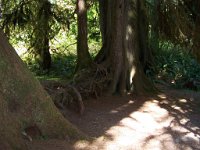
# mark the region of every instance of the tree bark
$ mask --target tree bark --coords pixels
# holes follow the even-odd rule
[[[147,17],[147,12],[144,1],[140,1],[138,4],[138,22],[139,38],[140,55],[139,58],[141,63],[144,68],[144,71],[146,71],[146,69],[149,69],[153,62],[152,49],[150,48],[149,41],[149,35],[148,37],[149,31],[149,21]],[[158,42],[157,45],[159,45],[159,43],[158,39],[156,42]]]
[[[51,6],[50,2],[46,1],[39,1],[39,8],[40,8],[38,12],[37,13],[37,22],[35,25],[35,29],[34,44],[33,48],[34,47],[38,56],[38,60],[40,67],[44,70],[49,70],[51,67],[51,63],[52,63],[51,59],[51,55],[49,49],[50,49],[49,44],[50,28],[49,24],[51,12]]]
[[[151,32],[151,38],[152,48],[154,52],[157,52],[159,49],[159,14],[161,10],[159,10],[160,8],[160,0],[153,0],[153,8],[151,14],[151,25],[152,23]]]
[[[195,20],[196,18],[195,23],[195,27],[193,35],[193,46],[192,51],[194,55],[195,56],[197,61],[200,63],[200,33],[199,35],[200,31],[200,10],[199,12],[200,5],[200,1],[197,1],[196,4],[196,8],[197,14]]]
[[[126,79],[128,84],[127,86],[133,89],[136,93],[141,94],[150,93],[156,91],[156,89],[153,84],[148,79],[144,73],[143,68],[147,60],[146,59],[150,60],[150,53],[146,42],[147,38],[147,31],[145,24],[142,24],[142,22],[145,23],[144,2],[145,1],[137,0],[129,0],[129,2],[126,6],[127,14],[126,26],[125,35],[126,33],[125,48],[126,59],[127,69],[127,75]],[[141,56],[145,56],[143,60],[141,60]],[[146,43],[146,47],[142,45]]]
[[[107,41],[108,43],[108,38],[107,36],[109,35],[109,31],[108,27],[110,27],[110,21],[112,20],[108,20],[108,18],[111,13],[109,12],[110,10],[109,5],[109,1],[101,0],[99,0],[99,8],[100,14],[99,16],[100,20],[99,18],[100,24],[100,28],[102,39],[102,47],[100,51],[95,58],[95,62],[99,63],[105,60],[106,54],[107,51],[106,50],[108,45]]]
[[[147,30],[146,26],[143,22],[145,21],[144,12],[144,2],[137,0],[109,0],[103,3],[106,4],[106,11],[101,12],[105,13],[103,18],[105,18],[102,23],[104,31],[104,48],[99,52],[104,55],[100,57],[105,59],[100,59],[96,62],[106,64],[106,66],[110,72],[112,80],[109,89],[110,93],[118,92],[123,94],[124,92],[132,90],[139,94],[143,94],[148,91],[149,92],[155,91],[155,88],[145,75],[143,71],[143,64],[145,64],[147,60],[146,56],[149,55],[147,43],[146,44],[147,36]]]
[[[88,37],[87,20],[87,11],[86,0],[77,0],[77,5],[76,9],[77,13],[77,22],[78,28],[77,45],[77,62],[76,71],[80,70],[84,68],[86,68],[91,65],[92,61],[92,60],[89,53],[88,48],[88,40],[87,35]]]
[[[41,130],[42,135],[49,138],[54,137],[63,138],[67,136],[71,138],[78,138],[83,137],[83,134],[78,131],[74,126],[65,119],[57,109],[54,104],[49,95],[45,91],[40,84],[27,69],[21,60],[18,56],[13,48],[8,42],[3,32],[0,29],[0,71],[1,69],[0,78],[0,136],[0,144],[10,145],[12,149],[26,149],[24,143],[24,139],[22,133],[28,127],[35,125]]]

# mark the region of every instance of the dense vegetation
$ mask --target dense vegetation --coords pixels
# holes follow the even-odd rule
[[[55,79],[71,79],[75,72],[77,60],[77,53],[76,48],[77,41],[76,39],[78,30],[76,21],[77,15],[76,1],[39,1],[27,1],[19,0],[16,4],[14,0],[8,2],[2,0],[2,18],[1,23],[2,27],[17,51],[29,68],[37,77],[47,79],[51,78]],[[146,0],[145,5],[145,10],[148,27],[148,41],[147,45],[152,53],[153,57],[146,61],[144,68],[145,73],[156,82],[168,83],[176,86],[177,87],[194,89],[196,90],[200,88],[200,65],[198,64],[199,58],[199,52],[198,41],[198,37],[196,37],[196,30],[198,30],[198,25],[199,11],[197,8],[197,2],[186,0],[168,1],[158,0]],[[88,1],[87,6],[88,42],[90,54],[94,60],[102,45],[102,35],[100,9],[98,1]],[[141,59],[145,59],[145,56],[141,56]],[[46,42],[40,43],[46,40]]]

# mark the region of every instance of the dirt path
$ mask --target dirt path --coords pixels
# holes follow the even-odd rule
[[[164,92],[154,97],[134,97],[129,96],[125,97],[119,97],[115,96],[109,97],[103,97],[99,99],[85,101],[86,110],[83,116],[80,116],[72,112],[65,112],[66,118],[76,125],[80,129],[88,135],[93,137],[94,141],[76,142],[70,147],[63,141],[54,141],[53,144],[47,143],[39,146],[38,150],[54,150],[80,149],[97,150],[191,150],[200,149],[200,93],[183,90],[172,90],[164,87],[160,87]],[[39,144],[33,144],[32,149],[34,149],[34,146]],[[61,146],[57,149],[55,145]],[[51,146],[54,145],[54,148]]]

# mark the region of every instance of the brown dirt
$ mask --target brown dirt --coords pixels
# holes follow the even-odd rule
[[[94,138],[90,141],[72,141],[50,140],[29,142],[29,150],[65,150],[72,149],[81,150],[79,149],[88,150],[161,150],[196,150],[200,149],[200,92],[197,92],[185,90],[177,90],[161,86],[159,87],[163,92],[155,96],[140,96],[136,97],[130,96],[123,97],[117,96],[106,96],[96,99],[86,100],[85,105],[86,109],[84,114],[81,116],[73,112],[69,111],[64,112],[65,117],[69,120],[85,133]]]

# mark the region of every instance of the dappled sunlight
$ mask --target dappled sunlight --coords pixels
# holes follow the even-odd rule
[[[131,25],[127,25],[126,30],[126,40],[128,41],[130,39],[130,35],[133,34],[133,30]]]
[[[166,99],[166,95],[164,94],[161,94],[157,95],[157,96],[162,99]]]
[[[79,14],[80,13],[84,13],[82,12],[86,11],[86,5],[84,0],[82,0],[78,1]]]
[[[187,111],[179,104],[186,104],[189,99],[187,98],[172,98],[165,94],[159,94],[157,98],[149,98],[140,105],[137,109],[134,109],[134,105],[137,105],[137,100],[129,100],[124,104],[109,111],[109,114],[118,115],[128,108],[133,107],[132,111],[124,116],[117,122],[105,130],[103,134],[96,138],[92,141],[81,144],[78,142],[74,144],[75,149],[94,149],[111,150],[126,149],[141,150],[146,149],[151,150],[170,150],[177,149],[175,150],[188,149],[200,149],[200,132],[194,132],[200,130],[199,126],[192,125],[188,126],[188,122],[192,120],[183,114]],[[175,115],[176,110],[177,112],[183,115],[180,118],[179,114]]]
[[[184,112],[181,108],[181,107],[174,105],[171,106],[171,107],[176,110],[180,111],[180,112],[184,113]]]
[[[183,103],[187,103],[187,100],[185,99],[179,99],[179,102]]]
[[[134,66],[131,68],[129,81],[131,85],[132,84],[134,76],[135,76],[136,72],[136,67]]]
[[[170,123],[172,119],[168,119],[162,122],[162,124],[157,122],[161,118],[168,116],[168,112],[157,105],[158,101],[154,100],[154,101],[147,102],[143,104],[143,105],[138,111],[132,112],[121,120],[115,125],[111,127],[106,131],[104,135],[105,139],[99,138],[98,138],[89,145],[88,146],[101,144],[101,147],[103,147],[103,149],[120,149],[127,147],[127,148],[140,149],[142,146],[143,142],[148,135],[154,134],[157,130],[168,126]],[[128,104],[127,102],[127,104],[122,106],[122,108]],[[108,138],[106,137],[112,137],[112,139]],[[122,109],[118,108],[116,109],[120,110]],[[129,101],[129,103],[131,102],[133,101]]]
[[[134,104],[134,101],[133,100],[129,100],[129,102],[121,106],[110,111],[111,115],[112,114],[118,113],[123,110],[127,107],[131,105],[129,104]]]

